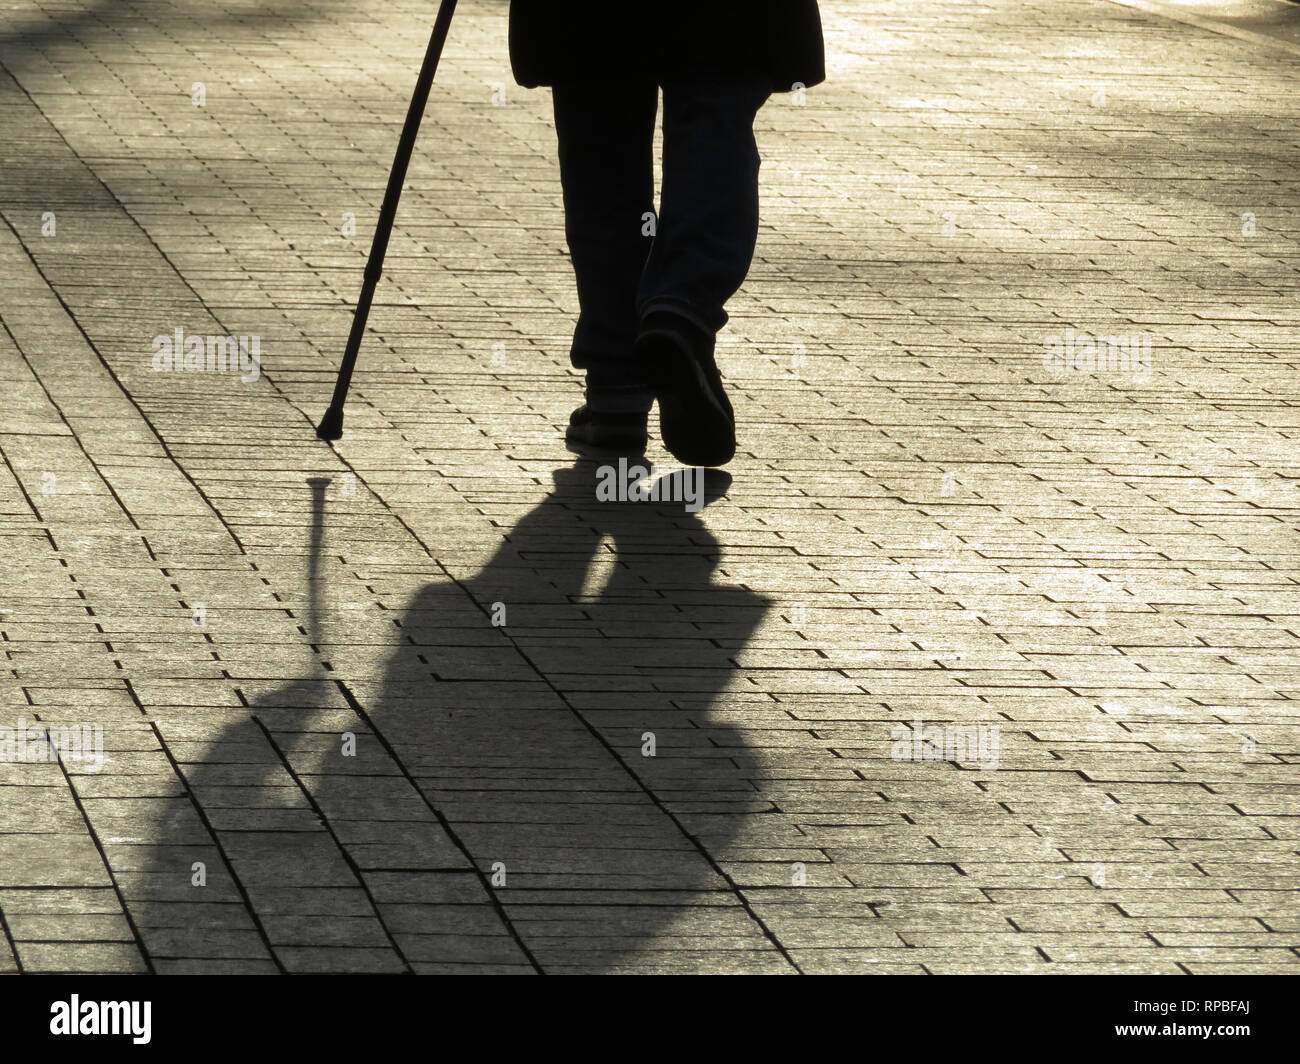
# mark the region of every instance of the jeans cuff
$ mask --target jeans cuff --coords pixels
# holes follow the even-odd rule
[[[671,297],[656,297],[646,302],[640,307],[639,314],[642,321],[650,314],[660,312],[674,314],[685,319],[708,335],[713,336],[724,326],[729,317],[725,311],[719,311],[722,321],[716,325],[711,323],[690,304]]]
[[[586,403],[594,411],[615,414],[648,414],[654,403],[654,394],[647,386],[640,382],[598,378],[594,380],[589,374],[585,388]]]

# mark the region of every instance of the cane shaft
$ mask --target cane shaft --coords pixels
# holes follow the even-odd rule
[[[318,435],[325,439],[337,439],[342,433],[342,414],[374,295],[382,270],[397,209],[424,112],[458,0],[442,0],[404,123],[375,231],[347,345],[330,405],[317,430]]]

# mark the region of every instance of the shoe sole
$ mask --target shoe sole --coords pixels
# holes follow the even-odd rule
[[[671,454],[685,465],[715,467],[724,465],[734,457],[736,447],[733,417],[717,401],[703,369],[676,335],[667,331],[651,331],[638,338],[637,349],[651,387],[655,390],[660,409],[660,425],[663,442]]]

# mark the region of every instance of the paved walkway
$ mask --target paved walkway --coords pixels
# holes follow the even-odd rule
[[[593,470],[564,451],[559,432],[580,392],[565,355],[575,304],[562,241],[548,97],[510,84],[503,0],[465,0],[432,101],[340,445],[315,440],[433,4],[391,0],[12,4],[0,16],[0,375],[1,721],[12,760],[0,764],[0,971],[1254,972],[1300,970],[1297,844],[1300,666],[1299,97],[1293,52],[1103,0],[832,0],[827,9],[832,81],[763,111],[765,225],[754,271],[720,351],[741,421],[741,452],[708,508],[594,501]],[[257,337],[260,374],[154,369],[178,329],[187,337]]]

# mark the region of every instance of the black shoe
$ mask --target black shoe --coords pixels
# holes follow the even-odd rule
[[[610,413],[592,410],[589,405],[584,404],[572,412],[565,438],[572,444],[631,455],[643,454],[648,443],[647,424],[647,415],[643,413]]]
[[[671,313],[659,312],[646,316],[633,351],[658,399],[663,443],[672,455],[685,465],[718,467],[730,461],[736,450],[734,411],[726,395],[714,360],[712,338],[687,320]]]

